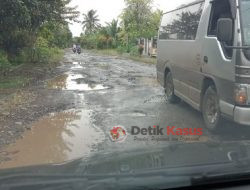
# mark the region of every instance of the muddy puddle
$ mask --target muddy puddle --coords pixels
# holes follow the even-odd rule
[[[52,89],[68,90],[77,91],[92,91],[109,89],[111,87],[102,84],[98,84],[87,79],[88,76],[86,76],[82,74],[77,74],[68,73],[58,76],[51,80],[47,82],[47,88]]]
[[[103,132],[93,126],[91,116],[92,112],[88,110],[71,110],[52,114],[41,119],[33,124],[32,130],[28,131],[24,134],[23,138],[18,140],[15,144],[10,145],[4,150],[0,156],[8,156],[9,161],[3,162],[0,164],[0,168],[9,168],[23,166],[44,164],[51,163],[58,163],[81,157],[87,157],[92,152],[96,151],[97,144],[103,142],[104,138]]]
[[[75,65],[72,67],[70,68],[74,70],[75,69],[83,69],[84,67],[80,65]]]

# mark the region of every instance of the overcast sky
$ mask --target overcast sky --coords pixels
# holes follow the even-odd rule
[[[72,0],[72,5],[77,5],[78,9],[81,13],[80,21],[81,20],[83,19],[82,14],[83,13],[87,13],[88,10],[92,9],[97,10],[101,24],[105,24],[106,22],[110,22],[113,18],[117,18],[117,17],[122,11],[125,6],[124,1],[125,0]],[[190,0],[154,0],[154,8],[158,8],[162,10],[165,12],[170,10]],[[82,27],[80,24],[74,23],[75,24],[69,26],[74,36],[79,36],[82,31]]]

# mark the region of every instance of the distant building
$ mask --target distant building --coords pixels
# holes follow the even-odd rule
[[[157,37],[153,37],[155,38],[146,39],[148,38],[140,38],[138,42],[138,45],[143,45],[144,49],[143,51],[143,55],[151,56],[152,57],[156,57],[157,55]]]

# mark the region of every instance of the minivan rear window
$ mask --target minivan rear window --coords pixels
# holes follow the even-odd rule
[[[196,37],[197,32],[202,12],[204,6],[204,2],[201,2],[190,6],[167,13],[163,16],[161,26],[159,32],[159,39],[174,40],[194,40]]]

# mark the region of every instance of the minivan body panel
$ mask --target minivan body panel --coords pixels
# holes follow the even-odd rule
[[[160,39],[160,30],[159,32],[158,47],[157,76],[159,83],[164,87],[166,71],[172,73],[174,85],[174,94],[188,103],[197,110],[201,110],[201,104],[204,93],[203,91],[204,81],[208,79],[212,80],[215,86],[220,102],[220,109],[222,114],[228,118],[232,119],[237,122],[243,124],[250,125],[250,107],[241,108],[235,104],[234,94],[235,84],[244,80],[245,84],[250,84],[250,65],[248,67],[249,61],[245,57],[241,50],[233,50],[232,56],[227,56],[224,48],[215,35],[208,35],[208,28],[210,21],[210,17],[212,10],[212,4],[210,0],[206,0],[204,4],[195,40],[178,40]],[[234,46],[241,45],[241,36],[238,31],[240,27],[239,16],[239,12],[234,21],[234,39],[233,44]],[[248,86],[248,99],[250,102],[250,85]]]
[[[201,61],[197,60],[197,52],[201,49],[199,45],[196,41],[190,41],[186,42],[182,41],[169,41],[166,43],[159,41],[158,48],[165,49],[171,49],[171,51],[166,51],[163,55],[161,51],[158,56],[166,61],[161,61],[158,65],[159,74],[161,79],[161,84],[164,85],[164,71],[167,67],[171,72],[174,79],[175,93],[184,96],[185,94],[189,96],[185,97],[189,99],[197,104],[199,101],[200,96],[199,86],[200,86],[199,81],[201,81],[201,76],[199,73],[197,65]],[[183,56],[179,56],[181,51]],[[198,70],[194,73],[195,68]],[[193,87],[192,90],[188,87]],[[177,47],[176,49],[172,47]]]

